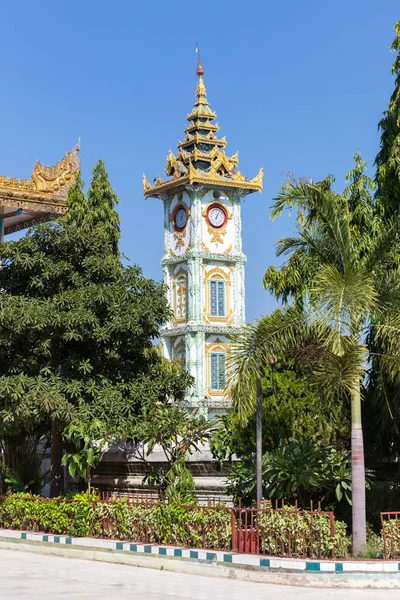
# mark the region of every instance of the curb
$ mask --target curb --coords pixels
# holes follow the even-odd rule
[[[253,555],[228,554],[219,552],[200,551],[150,545],[132,544],[107,540],[26,533],[0,530],[0,549],[18,550],[56,556],[121,564],[212,577],[225,578],[264,583],[307,587],[330,588],[351,588],[400,589],[399,563],[395,562],[387,562],[380,565],[393,567],[389,571],[373,572],[329,571],[311,569],[295,570],[293,565],[296,561],[288,559],[276,559],[280,562],[285,561],[292,563],[291,568],[276,567],[269,563],[275,562],[274,558],[266,559]],[[245,558],[252,559],[252,564],[244,564]],[[355,563],[361,567],[375,563]],[[233,557],[241,562],[232,562]],[[313,565],[308,561],[298,561]],[[207,555],[201,558],[199,554]]]

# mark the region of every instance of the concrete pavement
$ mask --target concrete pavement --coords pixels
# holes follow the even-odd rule
[[[323,589],[292,587],[199,576],[122,565],[43,555],[27,552],[0,549],[0,600],[12,599],[55,600],[67,598],[105,600],[109,599],[166,600],[250,600],[265,600],[278,595],[281,600],[393,600],[399,598],[399,590],[358,589]]]

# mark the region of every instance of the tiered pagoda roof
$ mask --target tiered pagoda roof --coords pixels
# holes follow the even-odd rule
[[[199,58],[197,70],[198,81],[196,91],[196,100],[192,110],[187,117],[188,123],[183,141],[178,141],[178,152],[176,156],[171,150],[168,155],[165,170],[168,179],[164,180],[159,175],[154,181],[152,186],[143,175],[144,197],[158,197],[188,184],[199,183],[220,187],[226,187],[244,189],[249,193],[262,190],[263,172],[261,168],[256,178],[249,180],[238,171],[238,151],[231,158],[225,154],[226,138],[218,138],[219,125],[214,122],[216,115],[210,107],[206,95],[206,90],[203,79],[204,71]]]

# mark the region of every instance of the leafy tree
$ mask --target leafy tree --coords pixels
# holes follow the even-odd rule
[[[339,503],[343,498],[351,505],[351,480],[350,457],[348,452],[344,450],[339,451],[331,446],[321,443],[321,438],[313,438],[300,442],[293,438],[280,440],[277,446],[273,451],[267,452],[263,455],[263,487],[264,497],[275,499],[283,499],[291,503],[298,501],[301,507],[309,508],[311,501],[328,502],[334,498]],[[236,499],[240,499],[246,503],[251,503],[255,495],[254,464],[248,460],[235,467],[229,478],[229,489]]]
[[[399,210],[400,194],[400,21],[398,21],[394,28],[396,36],[391,46],[392,51],[396,54],[392,68],[392,73],[395,79],[395,88],[391,96],[388,107],[379,123],[379,128],[381,132],[380,149],[375,162],[377,169],[376,179],[378,184],[377,194],[378,204],[385,215],[389,216]]]
[[[257,507],[261,507],[262,494],[262,380],[267,364],[271,369],[272,383],[273,387],[274,370],[277,359],[268,343],[269,339],[264,334],[264,327],[267,317],[259,323],[253,323],[241,328],[231,339],[231,350],[227,362],[227,387],[228,395],[232,400],[233,408],[242,424],[246,424],[255,405],[256,425],[256,451]]]
[[[118,244],[120,237],[120,220],[115,207],[119,200],[117,196],[110,185],[104,161],[99,160],[92,172],[93,176],[87,198],[87,211],[84,221],[85,225],[90,228],[95,228],[100,225],[109,239],[114,253],[118,253]]]
[[[72,447],[70,452],[63,455],[62,461],[62,465],[68,465],[68,469],[71,477],[81,476],[87,483],[89,497],[91,493],[92,472],[98,465],[104,453],[109,447],[112,440],[108,434],[104,423],[98,419],[87,422],[75,419],[70,423],[64,432],[67,440]]]
[[[297,254],[305,264],[310,266],[308,278],[297,287],[293,281],[280,280],[289,295],[300,294],[303,311],[294,308],[283,311],[267,334],[287,350],[294,347],[302,361],[308,362],[315,378],[324,387],[326,397],[348,396],[351,400],[352,441],[352,499],[353,551],[358,553],[366,544],[365,499],[365,474],[361,414],[361,394],[371,353],[364,341],[372,329],[385,357],[384,366],[394,378],[398,376],[399,359],[397,315],[400,308],[400,282],[397,272],[387,272],[388,251],[398,236],[398,222],[387,222],[384,227],[375,227],[372,219],[369,244],[361,239],[355,226],[359,221],[354,208],[361,202],[362,193],[354,201],[354,193],[339,195],[333,192],[327,179],[321,184],[302,182],[289,184],[277,197],[271,213],[277,217],[285,207],[299,206],[305,219],[297,227],[297,236],[280,240],[277,253]],[[277,293],[277,288],[267,271],[264,284]],[[390,278],[390,293],[388,294],[388,278]],[[360,171],[354,175],[360,181]],[[365,192],[365,184],[360,188]]]
[[[109,431],[127,432],[145,403],[164,402],[171,397],[181,398],[193,379],[184,371],[168,372],[152,342],[159,334],[159,328],[170,316],[164,286],[144,277],[139,266],[124,266],[116,249],[119,231],[111,203],[116,197],[111,193],[102,163],[96,166],[88,201],[83,210],[79,203],[85,201],[79,181],[72,190],[74,202],[69,216],[54,223],[38,225],[17,242],[8,242],[1,246],[0,300],[0,421],[3,435],[10,433],[16,434],[25,426],[33,427],[52,422],[52,495],[62,492],[61,447],[63,427],[75,417],[89,422],[96,418],[105,423]],[[106,224],[101,221],[101,215],[110,219]]]
[[[265,371],[262,381],[262,445],[264,452],[274,450],[278,445],[280,440],[293,437],[301,442],[318,434],[327,445],[332,443],[337,447],[346,446],[349,433],[349,423],[343,417],[348,409],[347,403],[343,401],[327,402],[322,392],[310,382],[306,371],[298,366],[293,359],[289,360],[282,356],[276,364],[274,379],[274,392],[270,393],[272,383],[269,366]],[[212,436],[212,448],[214,457],[220,461],[228,460],[234,455],[240,459],[255,455],[256,447],[255,404],[251,404],[246,423],[239,419],[236,412],[232,412],[220,418],[220,425]]]
[[[84,183],[79,172],[74,184],[69,188],[67,200],[68,210],[63,220],[76,226],[81,226],[87,215],[87,205],[85,195],[83,189]]]
[[[200,446],[207,441],[214,426],[213,422],[207,420],[202,417],[195,417],[191,415],[181,406],[174,404],[164,404],[159,402],[154,405],[146,404],[129,437],[132,437],[132,443],[129,449],[132,454],[146,465],[149,471],[145,479],[149,484],[157,486],[160,499],[184,504],[194,502],[194,483],[193,478],[187,466],[187,458],[195,451],[200,450]],[[162,465],[156,464],[150,460],[150,455],[156,447],[160,448],[164,455],[166,464]]]
[[[27,490],[34,494],[40,494],[43,487],[49,480],[49,471],[43,469],[43,460],[49,448],[50,438],[49,440],[48,424],[44,424],[40,427],[30,428],[27,422],[28,428],[22,426],[17,433],[11,433],[9,429],[6,435],[4,431],[0,436],[0,475],[0,479],[3,483],[2,493],[9,491],[23,491]]]

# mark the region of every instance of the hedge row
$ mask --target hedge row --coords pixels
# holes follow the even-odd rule
[[[131,504],[122,498],[109,503],[91,499],[85,494],[79,494],[68,500],[63,498],[45,499],[25,494],[14,494],[0,498],[0,527],[80,537],[92,536],[140,542],[229,550],[232,546],[231,510],[227,507],[195,507],[175,505],[146,506],[139,504]],[[257,527],[260,538],[261,550],[267,554],[331,557],[333,549],[337,557],[347,556],[349,544],[344,523],[335,521],[335,539],[331,538],[329,515],[323,514],[310,516],[307,512],[293,514],[286,511],[267,511],[258,515]]]

